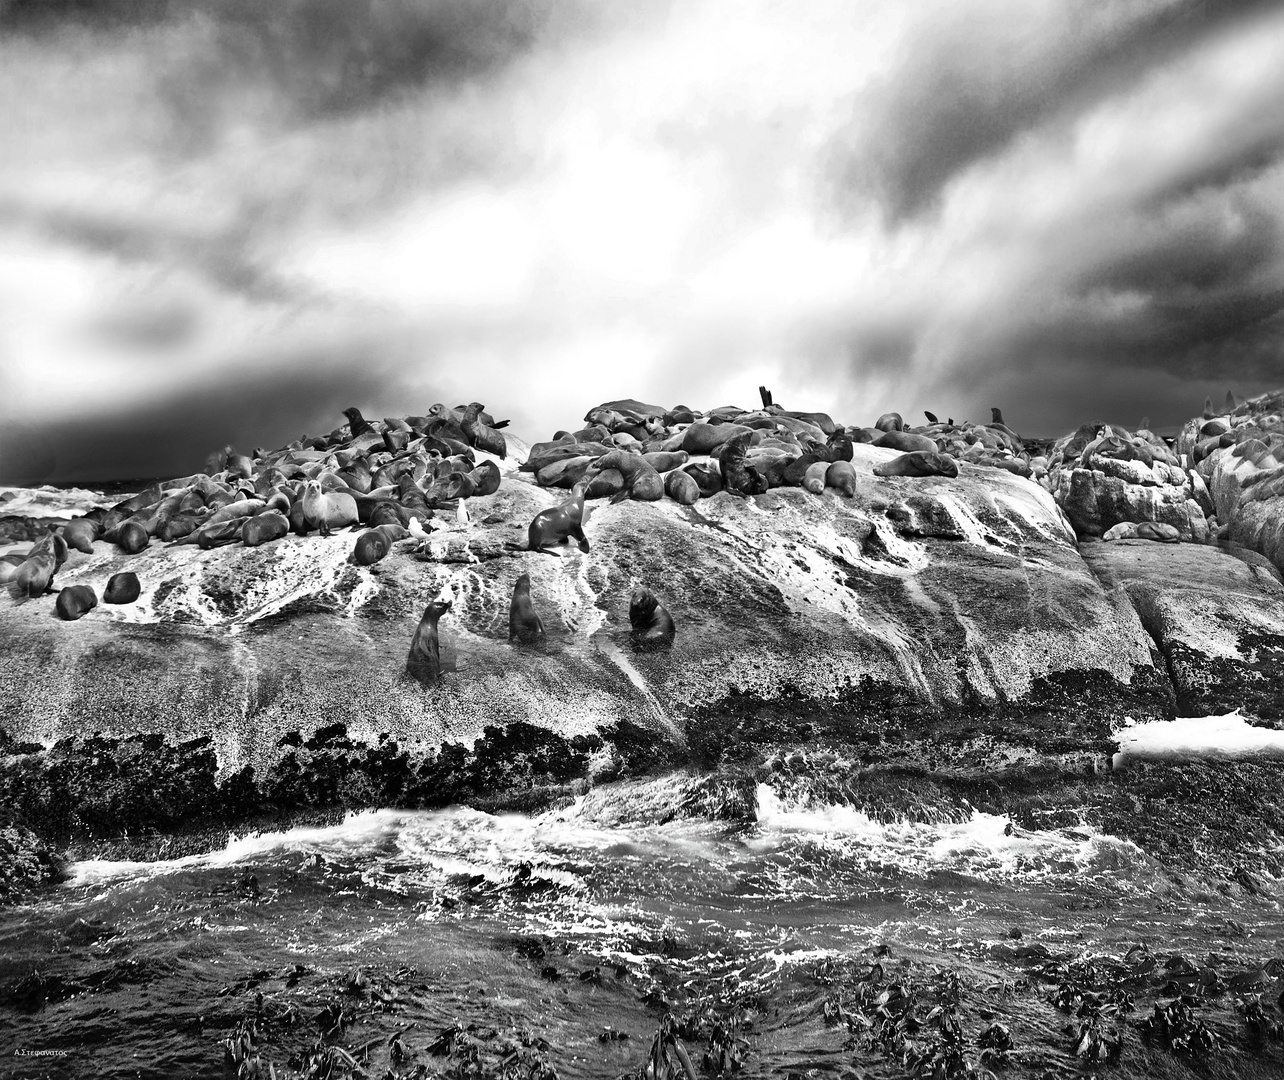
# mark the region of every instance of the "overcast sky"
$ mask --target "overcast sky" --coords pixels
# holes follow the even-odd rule
[[[1171,427],[1231,389],[1242,396],[1284,386],[1284,5],[1144,0],[627,0],[0,0],[0,480],[66,480],[187,473],[219,444],[271,447],[337,426],[349,404],[376,418],[479,399],[529,441],[576,424],[590,405],[622,395],[698,408],[755,403],[762,382],[788,407],[826,409],[842,423],[870,423],[885,410],[987,419],[993,403],[1019,432],[1051,436],[1093,419]]]

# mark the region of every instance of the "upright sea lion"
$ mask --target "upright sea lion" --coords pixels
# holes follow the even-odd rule
[[[53,578],[57,571],[66,560],[68,553],[68,544],[59,532],[47,532],[30,550],[11,578],[11,586],[19,595],[24,594],[31,597],[40,596],[51,587]]]
[[[328,536],[332,529],[359,523],[359,516],[355,500],[350,494],[336,491],[323,494],[320,484],[314,480],[305,485],[301,501],[305,520],[308,526],[318,528],[322,536]]]
[[[103,599],[106,603],[118,604],[131,603],[137,600],[140,594],[140,583],[136,574],[132,572],[120,572],[113,575],[108,581],[104,590]]]
[[[492,454],[502,459],[506,457],[507,449],[505,437],[501,432],[488,425],[481,419],[482,407],[477,403],[472,403],[462,411],[460,426],[471,445],[478,449]]]
[[[724,443],[717,456],[723,484],[727,491],[746,496],[764,493],[768,487],[766,479],[754,466],[747,463],[746,453],[754,432],[750,429],[744,429],[741,433]]]
[[[528,532],[528,551],[560,556],[560,552],[549,550],[552,545],[565,543],[569,539],[575,539],[581,551],[586,553],[590,550],[588,541],[582,529],[588,515],[585,507],[586,485],[580,484],[573,488],[571,498],[553,507],[539,512],[531,522]]]
[[[949,455],[936,452],[914,451],[900,456],[888,462],[875,466],[873,470],[874,475],[884,477],[902,476],[917,477],[937,476],[958,477],[958,465],[954,458]]]
[[[899,413],[892,412],[880,416],[874,425],[876,429],[884,432],[899,431],[903,430],[904,425],[902,417]]]
[[[631,639],[635,648],[639,650],[666,649],[672,646],[675,635],[675,625],[672,617],[648,588],[641,586],[632,591],[629,614],[631,626]]]
[[[57,615],[65,621],[75,621],[97,606],[97,598],[92,588],[85,585],[76,585],[62,588],[58,595],[55,607]]]
[[[544,635],[545,631],[542,621],[534,610],[530,595],[530,574],[523,574],[516,580],[510,605],[509,632],[509,640],[526,643]]]
[[[428,603],[413,636],[406,663],[406,672],[424,685],[430,687],[438,685],[441,680],[438,623],[441,616],[452,609],[452,600],[439,597]]]
[[[374,429],[364,418],[358,408],[350,407],[342,411],[343,415],[348,419],[351,437],[355,438],[364,434],[374,434]]]

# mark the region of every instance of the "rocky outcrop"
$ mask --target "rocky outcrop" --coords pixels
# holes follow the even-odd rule
[[[47,743],[73,734],[157,732],[173,743],[207,736],[225,775],[250,764],[262,773],[281,757],[281,738],[338,723],[362,744],[390,738],[407,747],[469,746],[487,730],[526,724],[568,739],[603,739],[584,773],[626,757],[611,733],[640,730],[680,750],[695,716],[708,733],[725,701],[787,699],[799,725],[811,708],[828,716],[832,739],[886,749],[904,736],[957,744],[980,738],[998,749],[1037,745],[1078,750],[1102,740],[1122,701],[1134,714],[1161,715],[1167,686],[1136,616],[1117,610],[1077,554],[1071,532],[1048,492],[1018,475],[963,464],[959,478],[876,478],[872,468],[897,452],[857,445],[855,496],[781,488],[747,500],[724,492],[688,508],[673,502],[593,504],[586,529],[593,550],[556,556],[522,551],[529,520],[559,497],[514,472],[494,495],[469,500],[471,522],[447,521],[425,541],[401,541],[386,560],[367,568],[350,563],[351,533],[283,539],[258,548],[151,545],[132,557],[99,541],[88,555],[72,551],[56,584],[89,584],[99,595],[112,573],[131,568],[144,584],[137,604],[100,607],[73,624],[54,619],[51,598],[1,600],[0,709],[14,738]],[[444,685],[430,691],[404,676],[405,653],[425,601],[445,589],[453,594],[453,610],[440,621]],[[638,584],[649,587],[678,620],[677,641],[667,653],[637,654],[629,644],[628,597]],[[548,634],[541,646],[510,646],[506,622],[513,583],[524,572]]]
[[[1098,538],[1119,523],[1157,522],[1175,527],[1181,539],[1198,543],[1208,542],[1213,505],[1202,477],[1183,468],[1177,455],[1160,439],[1144,429],[1134,433],[1115,425],[1086,425],[1053,445],[1047,483],[1080,538]]]
[[[1160,545],[1142,540],[1083,544],[1081,555],[1109,592],[1135,610],[1163,657],[1176,694],[1177,712],[1186,716],[1209,716],[1238,708],[1255,717],[1273,721],[1284,721],[1284,587],[1274,569],[1207,545]]]
[[[1284,567],[1284,444],[1284,392],[1277,392],[1244,402],[1220,415],[1207,415],[1187,422],[1178,438],[1178,447],[1205,481],[1216,506],[1222,539],[1263,554],[1277,567]]]

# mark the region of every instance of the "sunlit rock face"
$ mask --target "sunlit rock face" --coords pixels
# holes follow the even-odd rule
[[[1182,540],[1205,544],[1210,536],[1209,518],[1214,510],[1203,479],[1183,466],[1178,455],[1147,431],[1130,432],[1115,425],[1087,425],[1056,442],[1050,455],[1047,484],[1080,538],[1098,538],[1119,523],[1157,522],[1175,527]]]
[[[1178,439],[1178,450],[1186,456],[1206,482],[1213,498],[1224,539],[1265,555],[1278,567],[1284,567],[1284,434],[1284,392],[1277,392],[1246,401],[1221,414],[1188,420]]]
[[[588,739],[587,770],[611,765],[619,732],[648,732],[657,745],[718,755],[726,716],[748,702],[782,702],[796,729],[762,733],[764,742],[816,735],[886,754],[911,751],[920,742],[1075,750],[1095,745],[1121,711],[1157,717],[1170,707],[1168,685],[1136,612],[1106,594],[1076,550],[1072,531],[1048,491],[1013,473],[963,464],[958,478],[875,477],[871,469],[896,453],[862,446],[855,451],[855,496],[782,488],[748,499],[722,493],[688,508],[672,501],[590,503],[587,555],[567,545],[560,556],[524,551],[530,518],[566,496],[509,469],[498,493],[468,500],[468,521],[449,515],[427,541],[401,540],[385,560],[366,568],[350,563],[355,533],[285,538],[254,549],[232,546],[207,550],[154,543],[133,557],[99,541],[88,555],[73,551],[54,585],[88,584],[100,595],[109,576],[127,568],[139,574],[143,594],[135,604],[100,606],[74,624],[53,617],[53,595],[22,601],[0,597],[0,710],[14,739],[46,741],[73,735],[160,732],[173,741],[210,736],[222,770],[271,764],[283,734],[344,723],[351,739],[374,744],[384,735],[406,746],[469,745],[488,727],[530,724],[563,740]],[[404,675],[406,652],[425,603],[445,592],[453,604],[440,623],[443,683],[428,689]],[[628,598],[638,585],[649,587],[677,621],[677,639],[669,651],[634,653],[629,639]],[[547,634],[536,646],[509,644],[507,619],[513,584],[525,572]]]
[[[1106,589],[1132,606],[1160,652],[1175,690],[1178,715],[1209,716],[1235,707],[1261,719],[1284,720],[1284,587],[1276,570],[1263,558],[1241,550],[1239,558],[1215,546],[1155,544],[1141,539],[1081,545],[1081,554]]]

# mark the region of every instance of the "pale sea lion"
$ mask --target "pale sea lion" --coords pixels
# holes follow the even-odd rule
[[[428,603],[413,636],[406,663],[406,672],[426,687],[440,684],[441,676],[438,624],[441,616],[451,610],[452,600],[439,597]]]
[[[115,604],[131,603],[137,600],[141,592],[139,580],[136,574],[132,572],[120,572],[113,575],[108,581],[104,590],[103,597],[104,602]]]
[[[897,429],[885,433],[872,444],[877,447],[894,449],[905,453],[917,451],[929,452],[936,452],[938,448],[934,440],[927,436]]]
[[[587,485],[586,499],[610,498],[626,490],[626,484],[623,476],[617,469],[604,469],[592,478]]]
[[[318,528],[322,536],[328,536],[332,529],[358,523],[359,517],[356,502],[350,494],[336,491],[323,494],[318,482],[314,480],[305,485],[301,501],[305,521],[308,526]]]
[[[936,452],[914,451],[900,456],[888,462],[875,466],[873,470],[874,475],[885,477],[901,476],[918,477],[939,476],[958,477],[958,465],[955,459],[949,455]]]
[[[816,495],[822,494],[826,485],[827,473],[831,463],[822,460],[815,462],[806,469],[801,485],[804,489]]]
[[[62,588],[58,595],[55,607],[57,615],[65,621],[75,621],[97,606],[97,598],[91,587],[84,585],[76,585]]]
[[[545,631],[542,621],[534,609],[530,595],[530,574],[521,574],[515,583],[510,604],[509,633],[509,640],[526,643],[544,635]]]
[[[96,521],[83,517],[77,517],[68,522],[62,529],[62,533],[70,548],[91,555],[93,551],[92,543],[99,537],[100,527]]]
[[[646,587],[638,587],[631,595],[629,615],[631,626],[631,638],[635,648],[639,650],[667,649],[672,646],[675,635],[675,624],[671,615],[658,601],[652,592]]]

